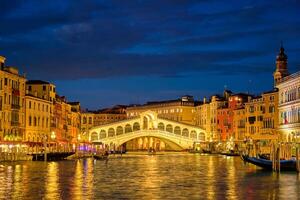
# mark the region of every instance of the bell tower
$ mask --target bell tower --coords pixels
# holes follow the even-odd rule
[[[274,86],[276,86],[280,80],[284,77],[289,75],[287,67],[287,62],[288,58],[284,51],[283,45],[281,44],[280,52],[279,53],[276,58],[276,69],[274,73],[273,72],[274,82]]]

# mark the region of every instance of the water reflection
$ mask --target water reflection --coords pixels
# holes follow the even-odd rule
[[[46,191],[45,198],[48,199],[59,199],[61,194],[60,195],[59,186],[59,179],[58,175],[59,173],[58,162],[50,162],[47,167],[47,178],[45,184]]]
[[[215,173],[214,164],[217,164],[214,161],[214,157],[212,156],[208,156],[208,160],[207,173],[207,199],[215,199],[215,194],[216,190],[215,185],[216,187],[215,182],[215,178],[213,177],[216,177]]]
[[[165,154],[167,155],[146,156],[135,156],[119,158],[111,158],[107,163],[90,159],[86,160],[55,162],[33,162],[5,163],[0,166],[0,198],[11,199],[103,199],[184,199],[188,197],[190,199],[297,199],[300,192],[300,184],[299,176],[295,173],[283,173],[279,175],[275,173],[263,171],[250,165],[246,165],[238,158],[227,158],[223,156],[210,156],[187,154]]]

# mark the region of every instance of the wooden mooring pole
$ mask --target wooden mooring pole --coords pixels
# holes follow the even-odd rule
[[[300,172],[300,168],[299,157],[299,149],[300,148],[296,147],[296,167],[298,174]]]

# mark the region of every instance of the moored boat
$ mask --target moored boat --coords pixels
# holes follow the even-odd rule
[[[108,155],[93,155],[93,157],[97,160],[107,160],[108,159]]]
[[[48,154],[47,152],[46,159],[48,161],[56,161],[63,160],[72,155],[76,153],[74,152],[49,152]],[[33,156],[32,157],[32,160],[35,161],[44,161],[45,159],[45,154],[43,153],[34,153],[29,155]]]
[[[237,152],[222,152],[219,154],[223,155],[228,156],[239,156],[241,155]]]
[[[272,170],[273,168],[272,169],[273,164],[271,160],[261,158],[251,157],[244,155],[241,156],[244,161],[250,163],[268,170]],[[280,160],[280,170],[283,171],[297,171],[296,164],[296,160]]]

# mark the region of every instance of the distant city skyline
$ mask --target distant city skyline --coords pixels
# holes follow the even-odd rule
[[[19,68],[21,72],[27,74],[27,79],[38,79],[55,83],[59,94],[67,97],[68,101],[80,101],[83,108],[96,109],[121,104],[140,104],[152,101],[175,99],[187,94],[192,95],[197,100],[222,92],[225,86],[234,92],[247,92],[256,94],[273,89],[273,73],[275,69],[275,60],[282,40],[288,57],[288,67],[291,74],[299,69],[300,24],[299,1],[257,1],[230,2],[216,1],[212,2],[200,1],[112,1],[108,2],[94,1],[44,1],[3,1],[0,17],[0,40],[1,49],[0,54],[7,58],[6,64]]]

